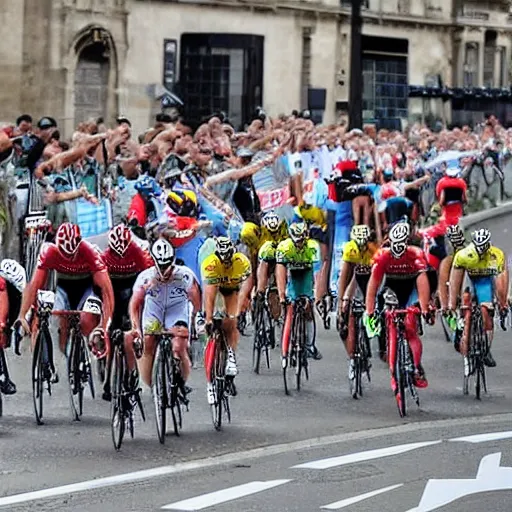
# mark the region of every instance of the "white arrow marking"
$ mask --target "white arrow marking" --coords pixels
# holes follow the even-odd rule
[[[380,489],[363,494],[350,498],[336,502],[320,507],[321,509],[334,510],[338,510],[359,502],[381,494],[385,493],[403,486],[405,484],[399,484]]]
[[[442,439],[437,441],[414,443],[407,444],[372,450],[319,460],[293,466],[291,468],[312,469],[327,469],[359,462],[381,458],[399,454],[418,449],[423,447],[430,446],[441,443]]]
[[[162,509],[169,510],[196,511],[243,497],[270,489],[289,482],[292,480],[273,480],[271,481],[256,481],[210,493],[202,495],[189,499],[163,506]]]
[[[448,441],[457,442],[482,443],[485,442],[499,440],[512,438],[512,431],[507,431],[501,432],[488,433],[456,438],[451,439]]]
[[[417,508],[413,509],[408,512],[429,512],[444,506],[465,496],[480,493],[499,490],[512,490],[512,467],[500,467],[501,453],[495,453],[486,456],[481,460],[476,479],[461,479],[429,480],[426,486],[422,497],[420,503]]]

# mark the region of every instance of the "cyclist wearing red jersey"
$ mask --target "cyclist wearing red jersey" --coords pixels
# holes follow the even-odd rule
[[[133,241],[132,233],[126,225],[120,223],[108,233],[108,246],[102,254],[103,260],[107,268],[114,289],[114,310],[110,329],[112,333],[116,328],[126,332],[130,329],[129,318],[129,302],[131,298],[133,287],[139,274],[154,265],[153,261],[149,253]],[[133,334],[127,332],[124,337],[125,351],[128,368],[132,371],[131,386],[133,390],[138,388],[138,374],[135,359]],[[103,398],[109,401],[111,396],[110,389],[110,378],[105,379]]]
[[[376,296],[382,281],[385,276],[384,287],[390,288],[396,295],[398,299],[398,308],[403,309],[415,303],[419,299],[421,311],[429,324],[433,321],[429,308],[429,282],[426,274],[427,264],[423,251],[419,248],[408,245],[410,230],[408,223],[401,222],[392,226],[389,232],[389,247],[380,249],[374,257],[370,280],[367,287],[365,324],[369,337],[373,337],[380,332],[380,320],[375,311]],[[415,380],[415,385],[422,388],[427,387],[428,383],[421,365],[422,344],[418,334],[417,320],[415,315],[408,313],[406,319],[406,335],[410,345],[416,369]],[[394,372],[395,364],[396,328],[387,328],[389,338],[388,361],[391,374],[391,382],[392,388],[397,394],[397,387]]]
[[[444,177],[440,179],[436,186],[436,196],[442,209],[442,214],[448,224],[451,225],[457,224],[463,215],[463,209],[464,205],[467,201],[467,185],[464,179],[458,176],[459,172],[459,168],[448,168]]]
[[[92,245],[82,239],[79,227],[70,223],[64,223],[57,230],[54,243],[45,243],[41,249],[36,270],[31,280],[27,285],[23,294],[21,307],[17,322],[23,329],[26,334],[30,333],[30,327],[26,319],[26,315],[35,302],[38,290],[46,287],[50,271],[54,270],[57,274],[57,290],[54,310],[80,310],[87,298],[95,294],[100,296],[103,303],[102,308],[101,329],[97,329],[97,319],[94,315],[83,313],[81,319],[81,327],[83,334],[104,337],[105,347],[96,357],[104,357],[110,351],[110,344],[107,334],[107,330],[111,321],[114,303],[114,297],[112,285],[106,266],[98,250]],[[68,332],[68,323],[67,318],[61,316],[60,321],[59,343],[61,351],[65,354]]]

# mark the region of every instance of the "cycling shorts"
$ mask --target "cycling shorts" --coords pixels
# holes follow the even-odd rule
[[[93,297],[99,299],[101,295],[98,287],[94,286],[92,276],[81,279],[57,279],[56,297],[54,306],[54,310],[74,310],[78,311],[82,309],[84,304],[88,297]]]
[[[129,304],[133,291],[133,287],[135,283],[137,276],[118,278],[111,276],[114,293],[114,310],[112,320],[111,328],[114,329],[128,330],[130,328],[129,319]]]
[[[314,298],[314,276],[313,269],[306,269],[308,270],[294,271],[289,272],[286,295],[292,301],[301,296],[306,296],[310,298]]]
[[[493,303],[494,295],[494,277],[490,276],[483,276],[481,277],[474,277],[470,278],[471,284],[472,284],[473,292],[476,297],[478,304],[487,303]]]
[[[403,309],[413,305],[418,302],[418,296],[416,286],[416,277],[412,279],[394,279],[387,277],[386,278],[383,288],[389,288],[396,294],[398,301],[398,308]]]
[[[144,307],[142,317],[142,325],[144,334],[149,335],[162,330],[169,330],[179,321],[183,322],[188,326],[190,322],[190,306],[188,300],[185,299],[181,302],[170,307],[166,307],[159,297],[154,297],[149,294],[145,295]]]

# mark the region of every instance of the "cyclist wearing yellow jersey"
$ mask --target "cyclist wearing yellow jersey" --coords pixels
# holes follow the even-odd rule
[[[344,341],[349,359],[349,379],[353,380],[355,376],[354,352],[356,343],[354,317],[350,314],[350,300],[355,292],[353,281],[357,285],[363,297],[366,297],[366,290],[371,274],[372,259],[378,248],[375,243],[370,242],[371,236],[370,228],[365,225],[357,225],[352,227],[350,235],[350,241],[345,244],[342,258],[343,262],[340,274],[338,293],[339,300],[337,317],[339,321],[339,329],[341,337]]]
[[[286,221],[280,219],[278,215],[273,211],[268,211],[262,218],[261,222],[262,228],[261,237],[262,243],[258,253],[257,290],[259,297],[263,295],[267,286],[271,271],[276,258],[276,251],[278,244],[288,238],[288,230]]]
[[[226,366],[226,375],[232,377],[236,376],[238,372],[236,364],[235,353],[239,340],[239,333],[237,329],[236,322],[238,307],[238,297],[241,284],[248,278],[251,272],[251,265],[249,260],[244,254],[235,251],[235,247],[232,241],[226,237],[217,237],[216,241],[215,252],[204,260],[201,266],[201,272],[204,286],[205,329],[209,335],[211,332],[215,303],[218,291],[224,299],[226,318],[224,322],[224,328],[228,345],[228,360]],[[213,387],[208,382],[208,401],[213,395]]]
[[[454,257],[450,280],[450,292],[449,305],[450,311],[455,311],[460,294],[465,272],[469,276],[477,302],[481,306],[484,325],[488,337],[489,349],[484,359],[484,363],[490,367],[495,367],[496,363],[490,351],[493,337],[493,321],[494,311],[493,302],[495,294],[499,304],[502,327],[505,331],[504,320],[508,312],[507,303],[507,297],[509,278],[503,251],[491,244],[491,232],[486,229],[481,229],[472,233],[472,243],[467,247],[459,251]],[[460,347],[460,351],[464,357],[465,368],[469,370],[468,350],[469,346],[470,324],[469,320],[471,300],[470,294],[464,294],[463,305],[470,307],[464,311],[464,329]]]
[[[320,208],[304,203],[294,208],[294,216],[291,222],[305,222],[308,226],[311,239],[316,240],[320,246],[320,258],[321,266],[317,276],[315,290],[315,300],[318,309],[322,301],[328,294],[328,280],[329,258],[329,238],[327,230],[327,217],[325,212]],[[320,307],[329,307],[325,303]],[[318,312],[322,315],[322,311]]]

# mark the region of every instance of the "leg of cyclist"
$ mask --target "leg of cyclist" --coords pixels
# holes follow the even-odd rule
[[[493,303],[481,303],[480,305],[481,307],[483,322],[488,342],[488,350],[485,356],[484,361],[487,367],[496,367],[496,362],[491,353],[491,348],[493,340],[494,334],[494,321],[493,323],[495,312]]]
[[[329,252],[329,248],[328,244],[319,241],[320,249],[320,269],[316,276],[315,295],[315,302],[318,303],[324,297],[328,295],[328,282]]]
[[[236,358],[235,353],[237,349],[239,341],[239,333],[236,322],[236,317],[239,291],[235,290],[221,290],[224,300],[226,316],[223,323],[224,330],[226,335],[226,339],[228,346],[228,360],[226,366],[226,375],[233,377],[239,373],[236,365]]]
[[[269,275],[269,262],[262,259],[258,262],[257,273],[257,290],[258,294],[263,294],[268,285]]]
[[[186,383],[190,375],[191,369],[191,362],[189,357],[188,348],[189,332],[188,327],[185,321],[177,321],[170,330],[173,336],[173,355],[180,359],[181,372],[183,380]]]
[[[391,314],[388,311],[385,316],[385,321],[387,336],[387,340],[388,344],[387,349],[387,356],[391,379],[391,387],[396,396],[398,392],[395,371],[397,344],[397,334],[396,327]]]

